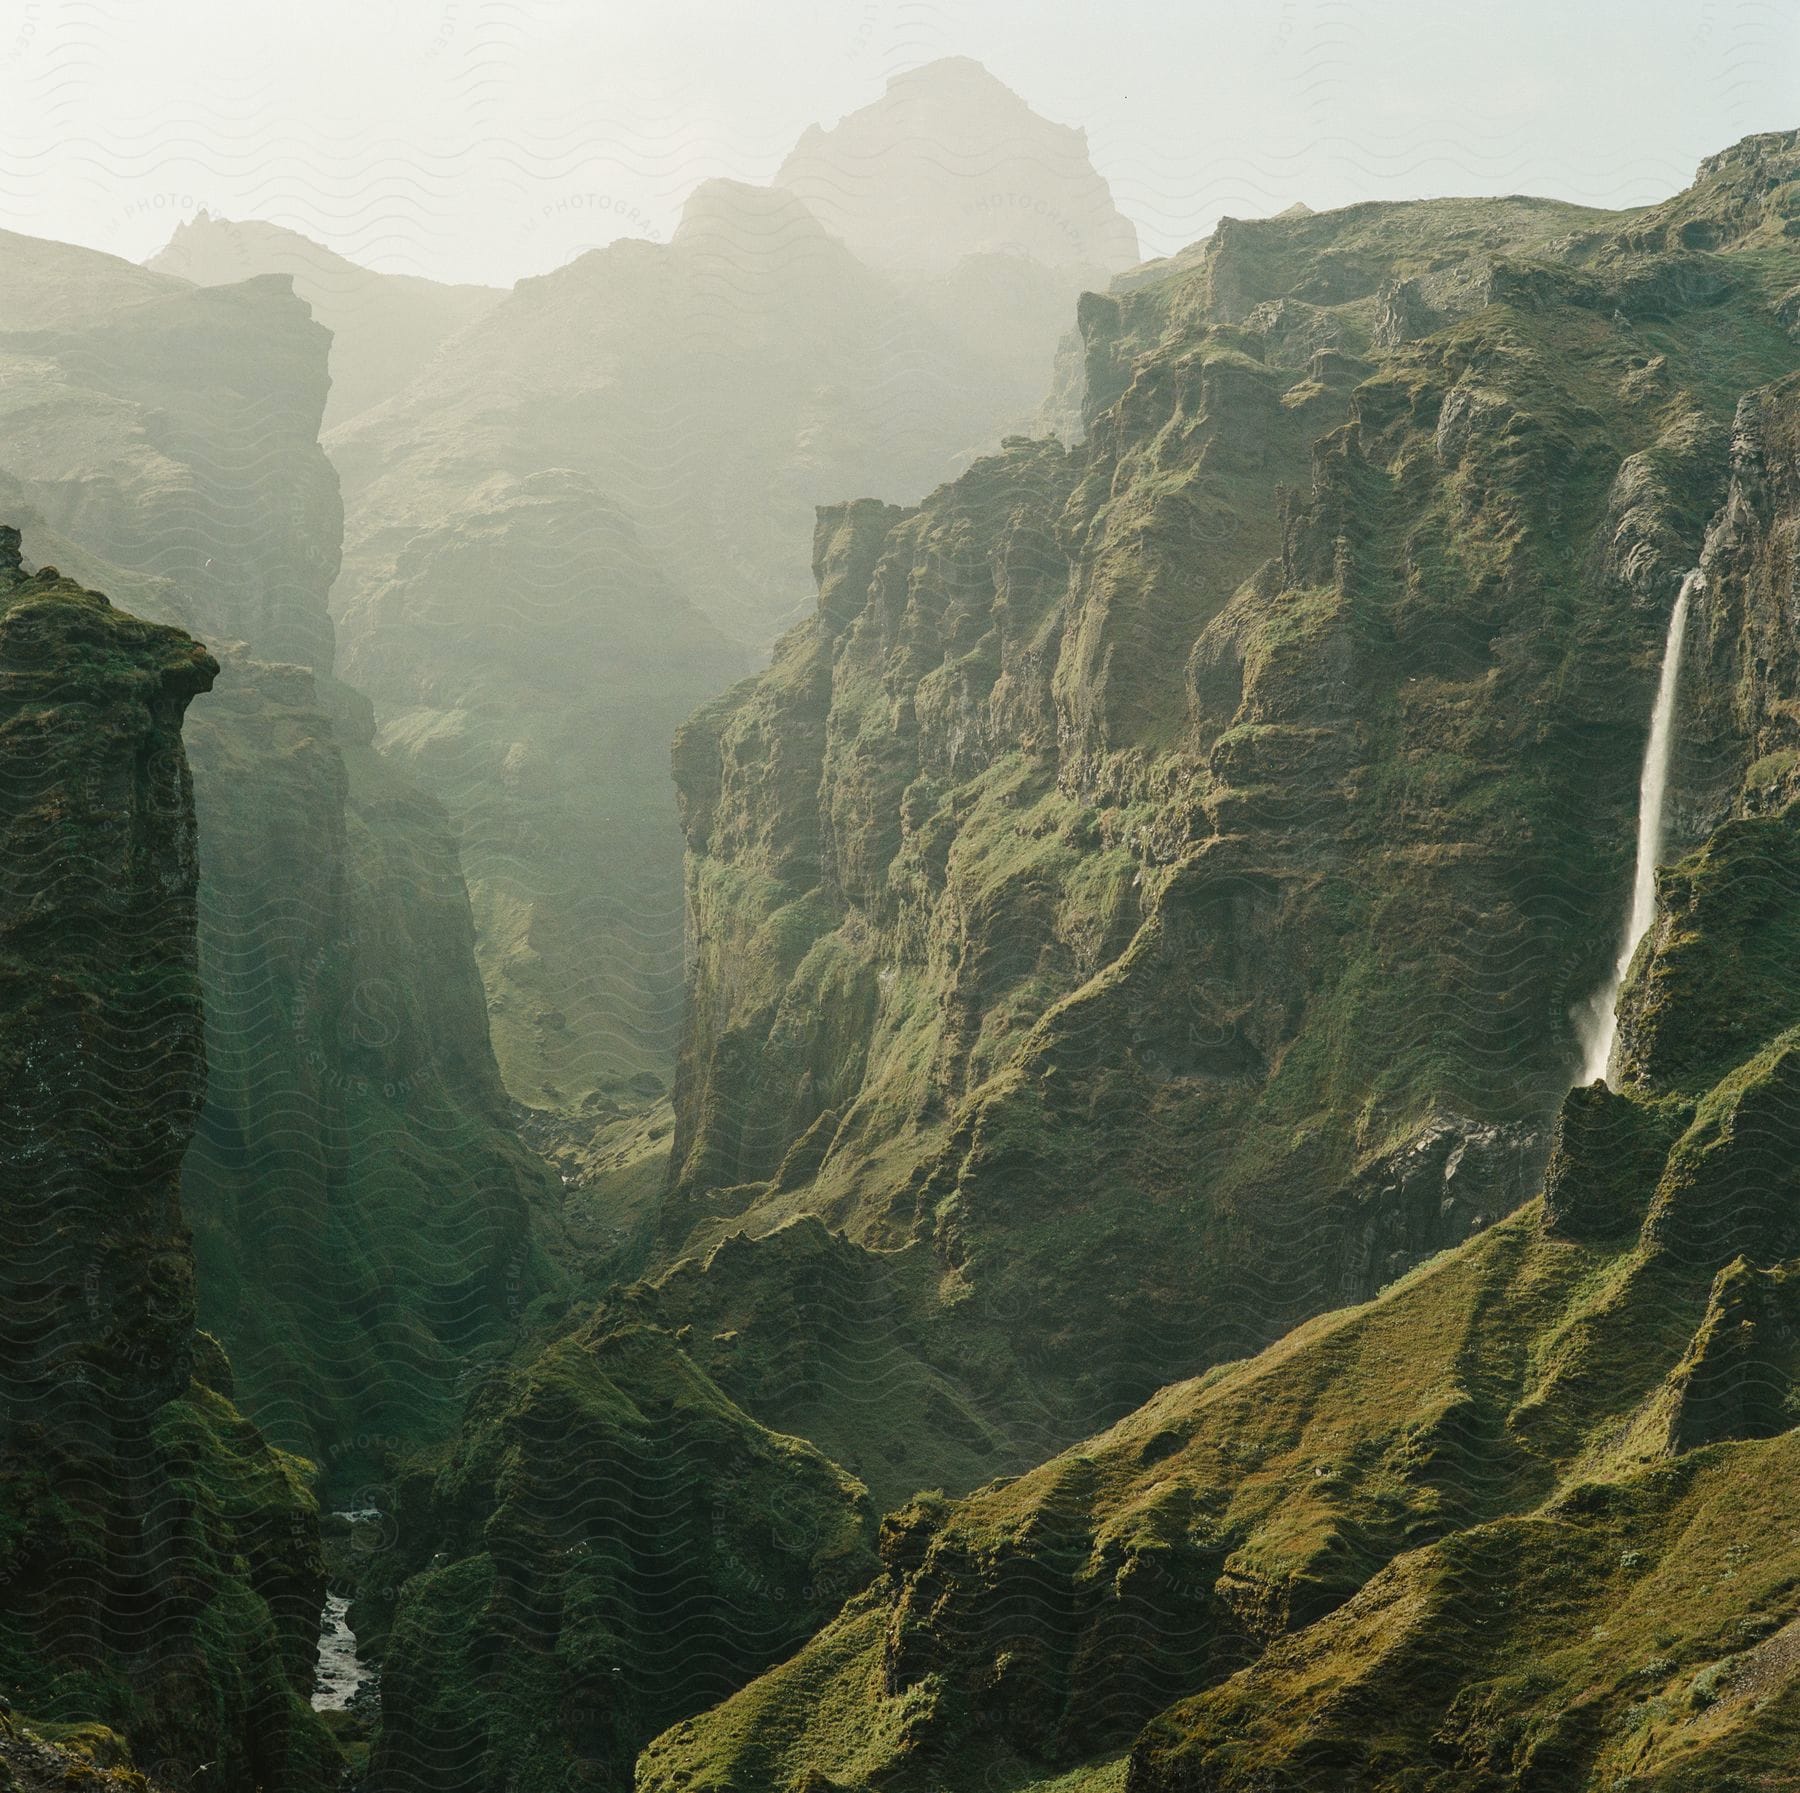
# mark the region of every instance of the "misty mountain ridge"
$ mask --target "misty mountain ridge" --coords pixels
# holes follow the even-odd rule
[[[682,977],[680,853],[665,745],[688,712],[753,667],[809,603],[814,510],[851,490],[919,497],[1040,412],[1078,288],[1132,259],[1136,235],[1118,216],[1076,133],[1045,122],[986,72],[954,59],[898,76],[882,99],[803,143],[771,186],[708,179],[690,193],[668,244],[624,238],[499,295],[368,274],[284,231],[195,220],[154,261],[204,281],[279,263],[334,334],[335,383],[325,439],[346,502],[343,565],[331,598],[347,677],[374,699],[382,749],[444,800],[460,828],[497,1048],[510,1090],[528,1103],[562,1113],[618,1100],[622,1079],[671,1074]],[[993,193],[1029,195],[1031,215],[1077,225],[1020,237],[985,205]],[[933,241],[915,256],[898,227],[906,219]],[[942,131],[955,157],[934,167],[929,133]],[[415,356],[403,381],[390,349],[399,335]]]

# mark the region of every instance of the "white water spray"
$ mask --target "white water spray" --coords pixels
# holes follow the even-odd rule
[[[1667,785],[1674,738],[1674,720],[1681,662],[1691,595],[1703,585],[1703,574],[1694,570],[1684,579],[1671,615],[1659,683],[1640,781],[1636,857],[1631,903],[1622,948],[1607,986],[1592,999],[1586,1029],[1587,1047],[1581,1081],[1584,1085],[1607,1076],[1617,1033],[1616,999],[1629,965],[1655,914],[1655,872],[1664,844]]]

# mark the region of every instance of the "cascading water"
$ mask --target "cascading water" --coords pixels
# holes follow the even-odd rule
[[[360,1658],[356,1636],[349,1622],[350,1596],[346,1593],[328,1593],[321,1616],[315,1684],[311,1702],[314,1710],[358,1713],[369,1718],[379,1701],[379,1677],[374,1669]],[[351,1573],[358,1559],[366,1560],[369,1550],[380,1547],[383,1513],[374,1506],[332,1511],[330,1520],[347,1522]]]
[[[349,1598],[339,1595],[329,1595],[322,1613],[315,1684],[311,1702],[316,1711],[343,1711],[348,1709],[369,1676],[358,1654],[356,1638],[348,1622]]]
[[[1630,908],[1621,951],[1607,985],[1589,1005],[1582,1084],[1607,1076],[1617,1033],[1616,999],[1631,961],[1654,916],[1656,870],[1664,843],[1667,784],[1673,746],[1675,713],[1681,661],[1691,597],[1704,583],[1703,574],[1694,570],[1684,579],[1671,615],[1640,781],[1636,858]]]

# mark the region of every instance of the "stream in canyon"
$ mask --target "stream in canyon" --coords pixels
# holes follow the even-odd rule
[[[359,1695],[376,1696],[379,1684],[375,1669],[361,1660],[356,1637],[348,1618],[351,1595],[329,1592],[321,1613],[316,1676],[310,1703],[317,1712],[346,1711],[359,1703]],[[333,1512],[329,1517],[348,1522],[353,1543],[359,1527],[381,1521],[382,1513],[373,1507]]]
[[[370,1672],[360,1659],[354,1633],[348,1622],[349,1597],[334,1594],[327,1597],[321,1620],[317,1673],[311,1704],[318,1711],[342,1711],[347,1709],[370,1677]]]

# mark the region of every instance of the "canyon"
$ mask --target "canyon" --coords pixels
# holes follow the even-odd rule
[[[0,240],[0,1043],[18,1099],[0,1136],[8,1248],[0,1759],[17,1782],[319,1787],[710,1792],[1747,1787],[1786,1769],[1799,1731],[1793,1104],[1800,684],[1792,611],[1800,491],[1800,132],[1746,138],[1665,203],[1622,213],[1520,196],[1291,209],[1146,264],[1081,142],[962,60],[918,70],[832,129],[807,132],[767,187],[702,183],[669,244],[621,241],[504,293],[375,275],[274,227],[197,218],[148,267],[25,237]],[[324,1654],[379,1673],[379,1701],[311,1695]]]

